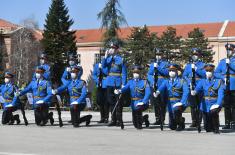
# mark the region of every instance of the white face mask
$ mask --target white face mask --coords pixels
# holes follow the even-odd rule
[[[36,79],[40,79],[41,78],[41,74],[40,73],[36,73],[36,75],[35,73]]]
[[[212,72],[206,72],[206,75],[207,79],[208,79],[212,78],[213,74]]]
[[[6,84],[10,82],[10,79],[9,78],[5,78],[4,81]]]
[[[174,71],[169,71],[169,74],[170,78],[175,78],[176,76],[176,72]]]
[[[40,64],[43,65],[45,64],[45,60],[44,59],[40,59]]]
[[[73,61],[69,61],[69,65],[72,66],[76,63]]]
[[[159,60],[163,59],[162,58],[162,56],[158,55],[156,55],[156,59]]]
[[[230,50],[227,51],[228,55],[229,56],[233,56],[234,55],[234,51]]]
[[[198,60],[198,56],[196,55],[194,55],[193,54],[192,59],[194,62]]]
[[[71,78],[74,79],[75,79],[77,75],[75,74],[77,73],[71,73]]]
[[[111,48],[109,50],[109,54],[112,55],[115,53],[115,49]]]
[[[138,79],[139,78],[139,74],[137,73],[133,73],[133,77],[134,79]]]

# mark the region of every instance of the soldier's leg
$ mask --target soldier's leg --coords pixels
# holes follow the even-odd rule
[[[8,123],[9,123],[10,119],[11,119],[10,114],[7,110],[4,110],[2,114],[2,124],[4,125]]]
[[[207,132],[211,132],[212,131],[211,122],[210,118],[209,113],[205,112],[203,112],[203,116],[204,128],[206,131]]]
[[[155,120],[154,125],[160,125],[160,107],[159,109],[160,103],[160,97],[159,96],[156,98],[152,96],[151,97],[150,99],[153,106],[155,115],[155,118],[156,122]]]
[[[235,130],[235,91],[231,91],[231,101],[230,99],[231,103],[230,101],[231,107],[231,128]]]
[[[103,93],[102,95],[103,91],[102,93],[102,88],[97,88],[96,96],[96,100],[97,104],[99,106],[100,114],[101,117],[99,122],[98,120],[98,123],[104,123],[104,105],[102,101],[103,101]]]
[[[107,126],[116,126],[117,119],[116,114],[116,109],[114,110],[116,102],[114,91],[114,88],[113,87],[109,87],[108,85],[107,90],[107,101],[110,107],[111,115],[111,123]]]
[[[84,104],[79,104],[78,107],[77,115],[78,121],[79,124],[83,122],[86,122],[86,126],[88,126],[90,123],[92,116],[93,115],[88,115],[81,117],[80,118],[81,111],[85,109],[86,105]]]
[[[210,113],[211,118],[212,122],[212,126],[213,132],[217,134],[218,132],[219,134],[219,115],[220,109],[213,109],[215,110],[211,110]]]
[[[116,110],[117,109],[116,111],[117,123],[116,125],[118,126],[122,125],[120,124],[123,123],[122,117],[123,105],[123,101],[121,100],[117,106]]]
[[[17,125],[20,124],[21,121],[20,120],[19,114],[17,114],[13,116],[14,121],[16,121]]]
[[[78,112],[78,105],[72,105],[71,109],[72,108],[71,110],[73,115],[72,119],[73,121],[73,126],[75,127],[79,127],[79,122],[80,112]]]
[[[197,116],[197,112],[196,107],[197,109],[196,105],[197,107],[197,101],[194,99],[198,97],[196,96],[197,97],[192,97],[190,94],[189,98],[190,104],[190,109],[191,113],[192,125],[191,123],[190,127],[196,127],[197,125],[197,118],[196,120]]]
[[[41,121],[42,121],[41,117],[40,110],[41,109],[38,108],[34,109],[34,111],[35,121],[36,125],[40,125]]]
[[[133,110],[132,113],[132,121],[135,128],[137,128],[137,115],[136,111]]]
[[[104,123],[108,123],[109,117],[109,105],[107,101],[107,89],[105,88],[103,93],[104,97],[103,98],[104,112]]]
[[[231,104],[230,96],[231,98],[230,94],[231,93],[227,94],[226,94],[224,98],[224,103],[223,105],[224,109],[225,123],[225,127],[224,125],[223,129],[230,129],[231,127],[230,125],[232,117],[231,105],[230,102]]]
[[[139,110],[136,111],[136,115],[137,121],[136,120],[137,124],[137,129],[142,129],[142,125],[143,121],[142,112]]]
[[[40,107],[41,109],[40,113],[41,111],[41,116],[42,120],[40,125],[43,126],[45,126],[46,125],[48,121],[48,117],[49,107],[47,105],[43,105]]]
[[[180,131],[181,131],[185,129],[185,119],[186,118],[182,117],[182,114],[183,110],[181,106],[179,109],[178,107],[178,109],[174,111],[175,121],[177,125],[177,129],[175,130]]]
[[[169,112],[169,128],[172,130],[176,130],[177,126],[174,116],[174,114]]]

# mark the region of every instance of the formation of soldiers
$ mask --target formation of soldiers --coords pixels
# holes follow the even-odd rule
[[[178,64],[167,61],[164,57],[164,53],[160,50],[156,50],[156,56],[155,61],[150,64],[147,75],[141,75],[141,70],[146,69],[138,65],[133,65],[132,70],[132,78],[127,81],[127,68],[123,59],[119,52],[119,44],[112,42],[108,50],[106,50],[104,58],[100,58],[94,66],[92,76],[97,88],[97,94],[96,101],[99,106],[101,119],[98,123],[104,123],[110,126],[120,126],[123,130],[124,126],[122,118],[123,103],[126,99],[124,94],[129,93],[130,97],[129,103],[132,110],[132,119],[134,127],[138,129],[142,129],[142,124],[149,128],[150,124],[147,114],[143,116],[143,112],[149,108],[150,102],[154,107],[156,122],[152,123],[155,125],[160,125],[162,131],[165,120],[166,110],[169,114],[169,128],[172,130],[180,131],[185,129],[185,119],[182,115],[186,108],[190,107],[191,111],[192,121],[191,127],[197,128],[198,132],[201,132],[201,123],[203,119],[205,132],[210,132],[219,133],[219,113],[224,106],[225,118],[225,125],[222,129],[235,129],[235,45],[231,44],[226,44],[227,58],[221,60],[217,67],[212,64],[206,64],[200,60],[201,54],[201,50],[197,48],[192,48],[191,55],[191,61],[186,65],[184,69]],[[82,66],[77,63],[77,59],[75,55],[69,56],[69,66],[65,68],[63,75],[61,78],[62,85],[56,89],[52,87],[50,79],[51,74],[46,55],[42,54],[40,57],[40,65],[36,67],[32,80],[29,85],[20,91],[13,83],[14,75],[9,72],[5,72],[5,83],[1,85],[0,89],[3,105],[2,124],[9,124],[20,123],[19,115],[12,114],[18,109],[21,109],[24,117],[25,125],[27,122],[19,97],[29,92],[33,93],[33,106],[36,124],[42,126],[46,125],[49,121],[52,126],[54,123],[53,112],[49,112],[49,108],[52,104],[51,99],[66,91],[67,99],[69,103],[71,116],[71,122],[74,127],[78,127],[84,121],[88,127],[92,118],[91,115],[80,117],[80,113],[85,109],[86,105],[87,87],[85,81],[81,79],[83,72]],[[109,121],[109,114],[111,111],[111,121]],[[59,125],[62,126],[62,120]]]

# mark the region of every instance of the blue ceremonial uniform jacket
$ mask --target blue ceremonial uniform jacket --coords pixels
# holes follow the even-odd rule
[[[226,59],[222,59],[219,63],[216,69],[215,70],[215,77],[218,78],[223,79],[223,81],[226,77],[227,66],[226,65]],[[230,71],[230,90],[235,90],[235,56],[234,56],[230,58],[230,65],[229,63]]]
[[[157,62],[158,64],[157,71],[158,75],[158,79],[157,86],[161,86],[159,85],[168,77],[169,73],[168,68],[169,62],[163,60],[159,60],[161,61]],[[147,78],[151,86],[152,88],[154,84],[154,76],[155,70],[154,63],[151,63],[147,76]]]
[[[107,85],[107,86],[116,87],[121,87],[121,85],[125,85],[126,83],[127,74],[127,70],[125,65],[121,56],[117,55],[113,56],[108,56],[102,63],[102,65],[105,69],[107,66],[108,72],[108,74],[106,79]]]
[[[212,105],[217,104],[221,107],[222,107],[222,102],[224,97],[224,93],[225,87],[222,80],[220,79],[216,79],[212,78],[211,80],[205,79],[201,80],[196,87],[195,90],[198,94],[198,92],[202,92],[203,94],[203,99],[200,105],[200,110],[204,112],[210,112],[210,109]]]
[[[66,83],[66,85],[63,85],[57,89],[58,93],[60,93],[67,89],[69,93],[70,97],[70,104],[72,107],[71,103],[75,101],[77,101],[79,105],[80,104],[86,104],[86,100],[87,90],[85,81],[81,80],[78,77],[76,80],[72,80]]]
[[[176,77],[173,82],[169,79],[163,82],[161,85],[158,89],[161,93],[167,90],[167,94],[166,94],[168,98],[168,109],[169,113],[174,113],[172,112],[176,109],[172,107],[175,103],[180,102],[182,103],[184,107],[187,107],[187,102],[189,93],[189,89],[187,83],[184,79],[177,77]]]
[[[7,84],[4,84],[0,86],[0,91],[1,95],[5,101],[3,104],[4,111],[5,110],[7,110],[7,107],[6,106],[10,104],[14,105],[13,106],[13,107],[17,107],[18,105],[18,98],[14,96],[14,94],[16,91],[17,87],[11,83]]]
[[[93,69],[92,76],[92,77],[95,82],[97,87],[98,87],[99,81],[100,69],[98,65],[100,64],[98,63],[96,64],[95,64]],[[103,68],[103,66],[101,70],[103,75],[102,84],[102,88],[107,88],[106,79],[107,74],[108,70],[107,68]]]
[[[32,92],[33,96],[33,107],[35,108],[40,107],[41,104],[36,104],[37,101],[42,100],[43,100],[45,105],[46,103],[49,107],[52,95],[51,90],[51,83],[48,81],[44,79],[39,81],[37,80],[35,80],[31,81],[31,82],[25,89],[20,92],[20,96],[24,95],[29,92]]]
[[[148,106],[151,93],[149,84],[148,84],[147,80],[137,79],[132,79],[128,81],[128,82],[121,90],[122,93],[127,92],[129,89],[131,96],[132,100],[131,105],[132,110],[137,110],[142,107],[140,106],[136,106],[137,103],[142,102],[143,102],[145,107]]]
[[[205,63],[201,61],[197,61],[195,64],[195,65],[197,68],[197,70],[195,70],[196,84],[197,86],[197,84],[201,79],[205,79],[206,77],[206,73],[204,69]],[[188,63],[185,67],[184,71],[182,75],[185,80],[187,81],[188,85],[190,85],[190,82],[191,84],[193,74],[192,73],[192,69],[191,64],[193,63]]]
[[[45,65],[41,65],[38,67],[43,67],[43,68],[45,71],[43,75],[43,76],[46,80],[50,81],[50,74],[51,74],[50,70],[50,66],[47,64],[43,64]],[[36,73],[34,73],[33,78],[33,80],[36,80]]]
[[[61,80],[64,86],[65,84],[66,86],[66,83],[71,81],[71,73],[69,72],[67,72],[66,67],[61,78]],[[79,66],[81,70],[80,71],[78,74],[78,78],[80,79],[83,73],[83,69],[82,66]],[[71,66],[69,67],[71,68],[75,66],[75,65]]]

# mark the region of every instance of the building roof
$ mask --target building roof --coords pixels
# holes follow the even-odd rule
[[[167,28],[169,26],[176,28],[176,31],[178,36],[182,36],[183,38],[187,38],[189,32],[193,30],[195,28],[200,28],[204,33],[206,37],[217,37],[223,25],[223,22],[219,22],[215,23],[211,23],[193,24],[186,24],[174,25],[154,26],[148,26],[149,30],[153,33],[157,33],[158,36],[162,35],[162,34]],[[85,30],[77,30],[76,33],[77,42],[80,43],[96,42],[100,42],[102,39],[102,35],[105,31],[106,30],[94,29],[89,29]],[[235,22],[233,21],[231,22],[229,22],[225,30],[224,37],[227,36],[232,37],[230,36],[235,36]],[[125,39],[131,34],[131,31],[133,27],[130,27],[126,28],[121,28],[121,30],[117,33],[119,34],[120,38]]]
[[[19,26],[8,21],[1,19],[0,20],[0,28],[5,28],[13,30],[17,29],[18,26],[19,28]]]

